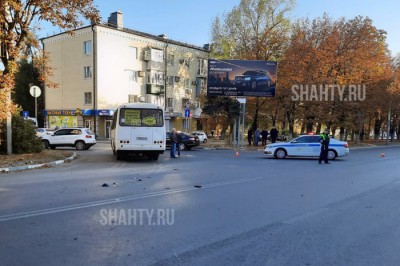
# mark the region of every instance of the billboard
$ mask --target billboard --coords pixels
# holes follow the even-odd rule
[[[230,60],[208,59],[208,70],[207,93],[208,96],[240,96],[263,97],[275,97],[276,92],[277,62],[273,61],[247,60]]]

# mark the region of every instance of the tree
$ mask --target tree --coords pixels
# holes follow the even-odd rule
[[[277,99],[280,99],[289,120],[289,125],[295,121],[301,125],[302,132],[320,130],[322,126],[330,127],[333,133],[336,128],[340,128],[342,139],[349,132],[361,134],[369,115],[378,111],[376,126],[381,128],[380,117],[384,102],[388,102],[386,90],[389,85],[392,69],[390,59],[385,40],[385,33],[375,27],[370,18],[357,17],[347,20],[343,18],[334,21],[327,14],[312,21],[306,20],[300,20],[293,24],[289,44],[279,65],[279,90]],[[309,101],[305,99],[293,102],[291,98],[291,86],[296,85],[323,85],[347,86],[358,84],[366,87],[366,99],[361,101],[342,101],[336,90],[333,100],[329,95],[328,100],[317,100]]]
[[[0,77],[0,105],[10,107],[4,108],[0,112],[0,121],[5,120],[9,113],[16,111],[16,106],[8,103],[9,96],[14,87],[15,83],[14,77],[18,67],[18,61],[25,58],[29,55],[25,52],[30,48],[35,49],[39,49],[39,42],[33,31],[39,28],[40,21],[46,21],[65,30],[71,30],[83,24],[81,18],[90,20],[95,22],[99,21],[99,12],[93,4],[93,0],[27,0],[23,1],[19,0],[0,0],[0,40],[1,46],[0,61],[4,69]],[[44,82],[49,69],[43,68],[41,74],[41,78]],[[45,60],[45,55],[42,60]]]
[[[247,60],[277,60],[281,58],[286,48],[286,42],[290,26],[290,22],[287,16],[296,1],[293,0],[242,0],[238,6],[234,8],[224,16],[223,21],[217,16],[212,25],[212,44],[211,57],[222,59],[227,59],[231,58]],[[264,99],[249,97],[247,103],[248,108],[253,114],[253,128],[258,128],[258,118],[261,108],[267,106],[268,99]]]
[[[230,131],[229,135],[232,136],[232,131],[235,119],[239,117],[240,113],[240,103],[235,99],[227,97],[209,97],[206,103],[203,108],[203,112],[208,115],[215,117],[227,117],[227,123],[223,123],[222,134],[223,138],[229,126]],[[229,137],[229,141],[231,140]]]
[[[32,117],[35,112],[35,98],[30,95],[29,89],[31,85],[36,85],[43,89],[43,83],[38,79],[40,70],[34,66],[32,59],[30,62],[24,59],[18,62],[18,71],[15,76],[15,88],[12,95],[12,99],[14,103],[21,107],[22,110],[30,112],[29,113]],[[44,109],[44,98],[42,93],[37,99],[37,107],[39,112]],[[40,123],[41,125],[43,121],[41,119]],[[40,117],[42,116],[38,116],[38,121]]]

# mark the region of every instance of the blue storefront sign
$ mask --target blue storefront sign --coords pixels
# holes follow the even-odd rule
[[[114,112],[114,110],[108,109],[101,109],[97,110],[89,109],[79,109],[79,115],[86,116],[92,116],[96,115],[101,116],[113,116]],[[57,116],[72,116],[77,115],[77,109],[73,109],[75,110],[44,110],[43,113],[46,116],[56,115]],[[28,115],[29,117],[29,112]]]
[[[97,109],[97,114],[100,116],[113,116],[114,112],[114,110],[106,109],[99,109],[98,111]]]

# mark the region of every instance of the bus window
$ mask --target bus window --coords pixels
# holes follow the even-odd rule
[[[162,110],[156,109],[139,109],[125,108],[121,108],[120,111],[120,120],[119,122],[120,126],[124,126],[145,127],[162,127],[164,122]]]

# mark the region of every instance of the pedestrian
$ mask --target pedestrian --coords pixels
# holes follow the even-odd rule
[[[269,133],[268,132],[266,129],[264,129],[261,131],[261,135],[262,145],[265,146],[267,142],[267,138]]]
[[[251,145],[252,138],[253,136],[253,132],[252,128],[249,128],[248,132],[247,135],[248,133],[247,139],[248,137],[248,143],[250,147]]]
[[[211,130],[211,134],[213,140],[214,137],[214,130]]]
[[[279,132],[274,125],[270,131],[271,139],[271,140],[272,143],[276,143],[277,137]]]
[[[257,128],[254,133],[254,146],[258,146],[258,143],[260,139],[260,130]]]
[[[178,141],[178,136],[175,128],[173,128],[171,132],[171,136],[170,137],[171,141],[171,145],[170,156],[172,158],[178,158],[175,154]]]
[[[325,129],[323,133],[323,134],[320,135],[321,150],[319,159],[319,163],[320,165],[323,160],[325,163],[326,164],[330,164],[328,161],[328,152],[330,139],[329,134],[329,129]]]

